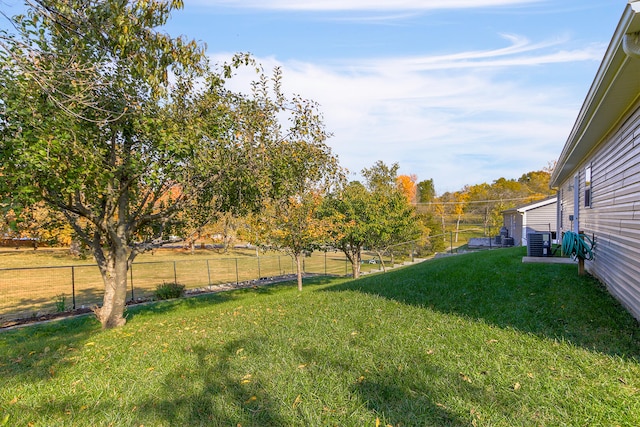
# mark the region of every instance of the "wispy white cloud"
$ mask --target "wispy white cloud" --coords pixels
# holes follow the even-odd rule
[[[465,68],[473,69],[493,67],[498,68],[539,65],[590,60],[600,60],[604,45],[598,44],[586,45],[580,49],[548,51],[548,49],[565,44],[568,39],[561,39],[532,43],[527,38],[516,35],[506,34],[502,37],[510,42],[509,46],[497,49],[461,52],[452,54],[432,56],[417,56],[402,58],[394,58],[363,60],[358,63],[356,69],[366,70],[370,67],[376,70],[381,62],[385,62],[388,68],[416,71],[443,70],[448,70]]]
[[[210,6],[226,6],[238,8],[308,11],[359,11],[410,10],[465,9],[491,7],[528,4],[544,2],[545,0],[426,0],[199,0],[199,4]]]
[[[588,45],[583,49],[562,49],[562,40],[535,42],[510,34],[508,46],[492,50],[480,50],[436,56],[396,57],[319,64],[296,61],[281,62],[274,57],[257,59],[268,69],[279,65],[284,71],[284,89],[291,93],[299,93],[320,102],[328,129],[335,134],[329,143],[340,158],[341,163],[355,173],[379,160],[400,163],[402,173],[417,173],[419,180],[433,178],[439,191],[455,191],[464,185],[487,181],[487,169],[493,169],[493,179],[502,176],[513,178],[533,169],[525,167],[533,162],[541,169],[556,157],[579,107],[564,87],[529,85],[517,70],[573,61],[595,61],[600,60],[603,46]],[[237,82],[240,86],[249,76],[241,75]],[[214,59],[221,60],[226,55],[222,54]]]

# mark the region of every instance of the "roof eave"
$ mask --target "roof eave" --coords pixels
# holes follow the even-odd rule
[[[618,25],[570,134],[561,153],[550,181],[550,187],[559,187],[568,177],[572,176],[584,158],[607,136],[627,111],[637,100],[640,90],[640,82],[637,78],[640,68],[640,59],[631,58],[624,52],[623,45],[625,34],[640,32],[640,1],[634,0],[628,3]]]

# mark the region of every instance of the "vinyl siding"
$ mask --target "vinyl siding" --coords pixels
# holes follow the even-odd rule
[[[640,110],[636,104],[635,110],[617,130],[589,155],[575,172],[579,177],[579,188],[570,190],[573,185],[573,176],[561,184],[562,231],[572,230],[568,216],[574,213],[574,191],[579,191],[579,225],[586,235],[595,239],[595,260],[586,263],[587,271],[602,281],[613,295],[625,305],[636,318],[640,320]],[[591,207],[584,207],[584,180],[585,168],[590,164],[592,169],[591,196]]]

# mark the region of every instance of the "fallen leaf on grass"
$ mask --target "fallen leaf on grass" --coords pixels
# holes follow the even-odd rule
[[[471,383],[473,383],[472,382],[471,378],[466,375],[462,373],[459,373],[461,379],[466,382]]]
[[[512,386],[514,387],[512,387],[514,391],[516,391],[520,390],[521,386],[521,384],[517,382]]]
[[[257,398],[254,394],[254,396],[252,396],[248,399],[245,402],[245,404],[253,402],[257,400]]]
[[[295,408],[302,402],[301,395],[298,395],[294,401],[292,407]]]

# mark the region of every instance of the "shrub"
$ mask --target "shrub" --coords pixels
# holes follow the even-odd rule
[[[66,297],[64,293],[61,294],[57,295],[56,294],[55,304],[56,312],[60,313],[65,311],[66,309]]]
[[[185,290],[185,285],[180,284],[176,283],[164,283],[157,286],[154,294],[156,299],[160,300],[164,300],[183,297]]]

